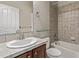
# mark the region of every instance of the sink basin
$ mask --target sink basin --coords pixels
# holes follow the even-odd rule
[[[37,39],[33,38],[27,38],[23,40],[14,40],[7,43],[7,47],[12,48],[18,48],[27,47],[37,42]]]

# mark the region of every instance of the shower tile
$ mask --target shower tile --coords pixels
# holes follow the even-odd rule
[[[77,44],[79,42],[79,11],[78,8],[79,8],[79,2],[73,2],[73,3],[71,3],[71,5],[68,5],[63,7],[61,6],[61,8],[60,7],[58,7],[60,9],[58,11],[61,12],[61,14],[58,14],[58,38],[64,41],[63,41],[72,42],[71,39],[70,39],[72,36],[75,37],[76,40],[76,42],[73,42],[74,43]],[[66,1],[65,3],[67,3]],[[63,3],[63,2],[62,2]],[[62,5],[63,5],[63,4]]]

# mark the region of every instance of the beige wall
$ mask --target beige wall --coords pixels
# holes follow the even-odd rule
[[[74,1],[76,2],[59,2],[58,5],[58,38],[61,40],[73,43],[79,44],[79,2],[77,1],[78,2]],[[72,42],[73,36],[76,41],[74,42]],[[65,4],[64,5],[64,3],[65,3]]]
[[[55,38],[54,35],[55,37],[55,33],[58,37],[58,7],[55,5],[50,4],[50,34],[51,42],[53,42]],[[56,36],[56,38],[57,38],[57,37]]]

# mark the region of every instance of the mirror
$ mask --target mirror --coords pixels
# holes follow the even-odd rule
[[[3,4],[0,4],[0,34],[5,34],[16,33],[16,32],[19,28],[19,9],[14,7]]]
[[[25,2],[21,1],[22,2],[18,1],[19,2],[0,2],[4,4],[0,4],[0,34],[7,34],[16,33],[16,30],[18,34],[18,32],[23,33],[26,35],[28,35],[25,33],[29,32],[28,33],[32,32],[36,34],[35,35],[38,35],[35,33],[38,33],[39,37],[40,35],[44,35],[47,36],[48,35],[49,25],[49,2],[39,2],[41,1],[37,2],[39,1],[33,1],[29,2],[25,1],[27,2],[23,1]]]

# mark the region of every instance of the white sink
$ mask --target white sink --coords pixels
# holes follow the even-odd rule
[[[37,42],[37,39],[33,37],[29,38],[27,38],[23,40],[14,40],[7,43],[7,47],[12,48],[18,48],[27,47]]]

